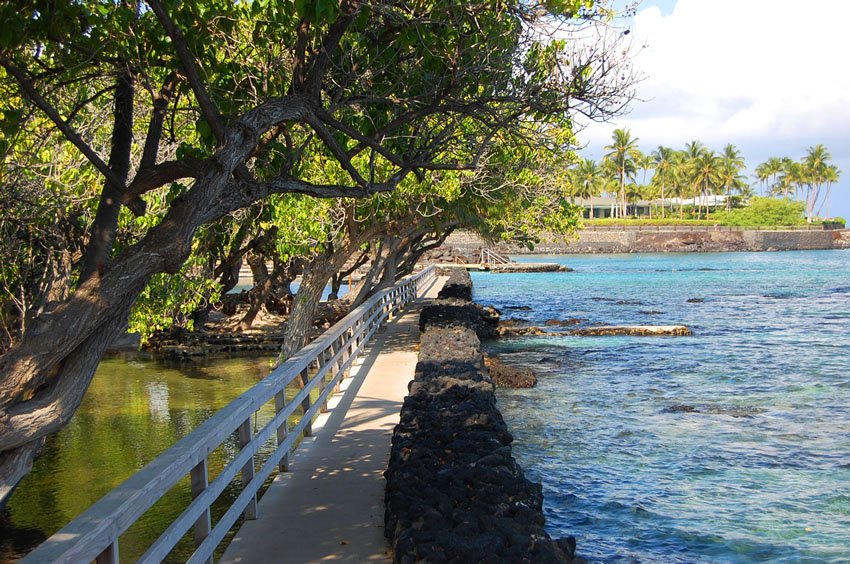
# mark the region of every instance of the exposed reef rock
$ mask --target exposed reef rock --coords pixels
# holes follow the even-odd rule
[[[526,367],[518,367],[502,363],[498,357],[494,356],[485,356],[484,361],[492,380],[497,388],[531,388],[535,386],[537,382],[537,377],[531,369]]]
[[[529,273],[552,272],[573,272],[572,268],[554,263],[511,263],[507,264],[494,264],[489,266],[489,271],[493,273]]]
[[[544,530],[542,486],[526,479],[512,455],[511,444],[513,439],[497,407],[492,378],[485,367],[477,333],[480,324],[472,321],[473,313],[481,310],[455,297],[463,293],[458,287],[447,291],[452,296],[422,310],[419,362],[393,436],[385,496],[385,533],[394,550],[394,561],[398,563],[433,562],[575,562],[575,541],[572,537],[554,540]],[[461,313],[451,313],[450,308],[459,308]]]
[[[562,333],[549,332],[544,330],[540,327],[516,320],[508,319],[501,320],[496,329],[498,336],[503,337],[534,336],[552,336],[561,334]]]
[[[643,336],[690,336],[694,333],[687,327],[682,325],[658,326],[643,325],[639,326],[601,326],[578,329],[569,332],[572,335],[585,336],[599,336],[620,335]]]

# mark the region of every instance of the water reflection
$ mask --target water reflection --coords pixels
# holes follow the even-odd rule
[[[269,373],[270,357],[218,359],[182,365],[164,364],[151,360],[115,357],[104,360],[99,367],[79,410],[65,428],[48,439],[30,474],[19,484],[0,516],[0,561],[14,561],[65,525],[100,498]],[[122,537],[119,544],[122,559],[130,561],[139,556],[163,528],[163,524],[181,511],[191,496],[185,483],[177,486]],[[215,475],[236,449],[235,440],[231,440],[212,454],[209,461],[211,476]],[[268,409],[260,417],[270,418],[272,410]]]

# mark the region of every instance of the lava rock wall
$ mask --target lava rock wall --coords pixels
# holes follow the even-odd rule
[[[394,550],[396,563],[434,562],[575,562],[575,540],[571,537],[553,541],[544,529],[542,485],[528,481],[512,455],[511,444],[513,439],[497,407],[493,383],[484,365],[479,338],[474,328],[466,322],[469,310],[454,316],[445,312],[448,307],[466,308],[472,304],[458,296],[471,296],[471,281],[467,272],[459,270],[452,275],[442,295],[450,297],[423,308],[419,361],[393,435],[385,496],[385,533]]]

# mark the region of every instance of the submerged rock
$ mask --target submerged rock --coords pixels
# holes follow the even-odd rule
[[[674,413],[699,413],[699,410],[695,406],[683,404],[678,405],[674,405],[669,407],[664,410],[665,412]]]
[[[571,335],[584,336],[606,336],[619,335],[642,336],[691,336],[693,333],[689,328],[683,325],[658,326],[646,325],[639,325],[637,326],[602,326],[577,329],[569,332]]]
[[[748,418],[761,413],[765,413],[765,409],[751,406],[737,406],[709,405],[697,406],[685,404],[677,404],[664,409],[665,412],[672,413],[693,413],[719,415],[725,415],[737,418]]]
[[[526,367],[518,367],[505,364],[496,356],[491,357],[485,356],[484,360],[485,364],[496,387],[507,388],[530,388],[535,386],[537,382],[537,377],[531,369]]]
[[[563,327],[577,325],[587,320],[585,320],[578,318],[569,318],[561,320],[555,319],[551,319],[547,320],[544,324],[545,326],[556,327]]]

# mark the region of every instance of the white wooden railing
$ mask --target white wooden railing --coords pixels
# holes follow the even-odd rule
[[[497,264],[510,264],[511,260],[499,254],[487,247],[482,247],[479,256],[479,262],[486,265]]]
[[[24,558],[22,562],[81,562],[94,560],[105,563],[118,561],[118,538],[179,481],[189,475],[193,500],[137,561],[142,562],[161,562],[188,531],[193,530],[196,549],[188,562],[211,562],[214,551],[242,514],[247,519],[257,519],[257,491],[276,469],[287,471],[289,455],[300,436],[310,436],[312,422],[320,411],[326,411],[328,398],[379,326],[416,298],[420,289],[428,287],[435,276],[434,267],[430,267],[378,293],[273,371],[264,379],[214,415],[100,500]],[[207,467],[207,456],[236,433],[240,449],[210,483]],[[213,527],[211,521],[211,505],[234,479],[241,473],[242,491]],[[275,404],[275,414],[265,426],[252,433],[251,419],[258,410],[271,401]],[[256,467],[255,458],[261,447],[275,437],[277,448],[260,467]],[[286,402],[285,389],[298,378],[305,384],[292,399]],[[299,409],[303,414],[298,423],[289,429],[288,418]],[[318,398],[311,402],[311,393],[318,391]]]

